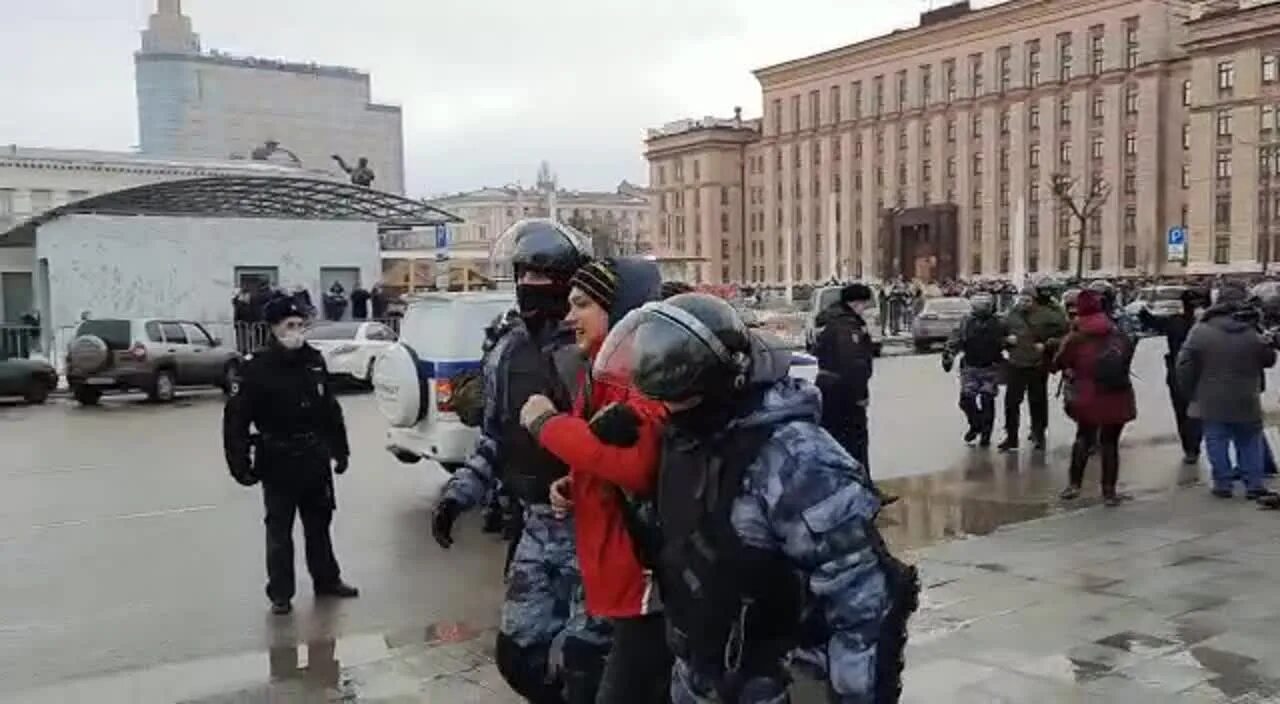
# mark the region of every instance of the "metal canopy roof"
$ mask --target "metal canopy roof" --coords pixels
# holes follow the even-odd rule
[[[462,223],[460,218],[448,212],[402,196],[344,183],[305,178],[260,176],[226,176],[164,181],[98,195],[49,210],[0,235],[0,244],[20,244],[19,240],[32,240],[35,227],[69,214],[155,215],[173,216],[271,218],[311,220],[355,220],[376,222],[380,230],[432,226],[445,223]]]

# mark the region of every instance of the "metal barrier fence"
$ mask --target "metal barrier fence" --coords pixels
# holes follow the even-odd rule
[[[0,326],[0,359],[7,358],[26,358],[43,353],[43,342],[40,328],[28,326],[4,324]]]

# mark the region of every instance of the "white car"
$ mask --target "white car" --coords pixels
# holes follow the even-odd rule
[[[473,451],[478,439],[478,429],[466,426],[459,419],[452,406],[452,382],[460,374],[480,370],[485,329],[494,319],[515,307],[514,292],[498,292],[425,294],[410,302],[402,321],[400,340],[379,357],[374,370],[374,387],[379,407],[391,426],[387,436],[387,449],[402,462],[415,463],[425,458],[436,461],[448,470],[457,469]]]
[[[308,328],[305,334],[308,343],[322,353],[330,376],[349,378],[366,385],[372,385],[374,367],[376,358],[397,342],[397,337],[394,331],[379,322],[344,321],[340,322],[319,322]]]

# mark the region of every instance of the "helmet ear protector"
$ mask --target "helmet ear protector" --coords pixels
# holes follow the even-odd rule
[[[695,316],[681,308],[662,302],[652,302],[645,305],[643,309],[684,329],[710,349],[720,362],[726,366],[733,375],[732,384],[734,391],[739,391],[746,386],[750,360],[749,355],[741,351],[731,352],[720,339]]]

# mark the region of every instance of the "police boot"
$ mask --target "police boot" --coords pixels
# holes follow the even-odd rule
[[[1019,450],[1019,442],[1016,436],[1016,431],[1004,439],[997,447],[998,450],[1004,452]]]
[[[359,589],[340,581],[334,584],[315,588],[315,596],[318,598],[355,598],[359,596]]]
[[[279,600],[277,601],[273,601],[271,607],[271,614],[280,616],[286,615],[292,612],[291,600]]]

